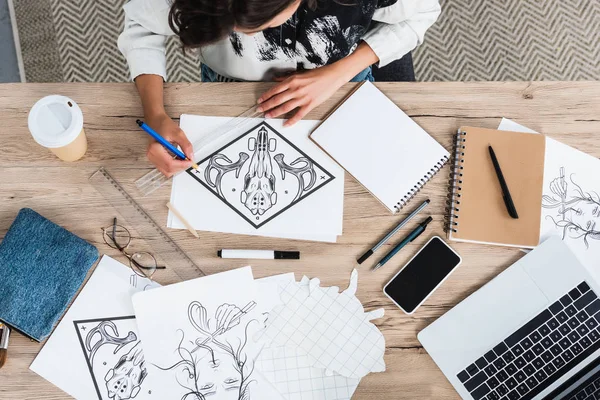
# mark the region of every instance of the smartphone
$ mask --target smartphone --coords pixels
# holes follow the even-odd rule
[[[443,282],[462,261],[460,256],[438,236],[433,236],[417,253],[385,286],[383,290],[384,294],[391,300],[403,311],[408,314],[412,314]]]

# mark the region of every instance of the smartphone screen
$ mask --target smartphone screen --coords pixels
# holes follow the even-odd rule
[[[384,288],[384,293],[402,309],[407,313],[412,313],[439,285],[461,262],[460,256],[453,251],[443,240],[435,236],[396,274]]]

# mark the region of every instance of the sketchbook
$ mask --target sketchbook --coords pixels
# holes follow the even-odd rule
[[[559,235],[585,265],[596,265],[600,255],[600,231],[598,222],[600,218],[600,180],[594,172],[600,170],[600,160],[546,136],[520,132],[505,132],[468,127],[461,128],[456,138],[456,147],[452,181],[449,195],[450,205],[448,212],[448,235],[451,240],[531,248],[553,235]],[[506,212],[495,173],[485,149],[490,142],[494,147],[520,217],[516,220],[510,218]],[[474,153],[481,159],[472,158]],[[486,202],[492,206],[483,207]],[[503,163],[501,154],[505,155]]]
[[[371,83],[365,82],[325,119],[311,135],[311,139],[333,158],[374,196],[392,212],[399,212],[447,162],[450,154],[424,130]]]
[[[309,133],[319,121],[302,121],[292,127],[283,128],[283,120],[257,120],[255,125],[245,132],[231,131],[218,140],[197,151],[195,155],[199,170],[191,169],[174,177],[171,198],[171,202],[196,230],[333,242],[342,234],[343,212],[344,171],[308,138]],[[222,123],[225,118],[182,115],[180,125],[192,142]],[[184,225],[170,212],[167,225],[172,228],[185,229]]]

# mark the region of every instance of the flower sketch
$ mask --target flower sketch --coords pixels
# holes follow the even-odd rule
[[[587,191],[575,182],[575,174],[570,175],[568,181],[565,178],[565,168],[561,167],[559,171],[559,176],[551,181],[549,187],[551,194],[542,195],[542,206],[544,209],[553,210],[553,215],[547,215],[546,218],[552,220],[557,229],[561,229],[563,240],[567,238],[583,241],[586,248],[590,248],[590,240],[600,240],[600,228],[597,223],[600,218],[600,195],[594,191]]]
[[[196,332],[192,340],[186,340],[184,330],[178,330],[181,336],[176,352],[179,359],[176,363],[165,368],[157,367],[163,370],[175,371],[177,383],[186,390],[180,400],[204,400],[210,398],[215,398],[227,400],[249,400],[254,366],[254,361],[248,357],[245,351],[248,340],[248,334],[250,325],[259,321],[253,320],[245,322],[245,326],[234,335],[226,334],[240,324],[244,315],[251,311],[256,305],[255,301],[248,303],[243,309],[231,304],[222,304],[216,310],[214,319],[209,319],[207,309],[200,303],[195,301],[188,306],[188,320]]]

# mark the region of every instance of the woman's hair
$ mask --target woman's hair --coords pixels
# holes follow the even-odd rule
[[[256,29],[268,22],[298,0],[173,0],[169,16],[169,24],[172,30],[179,36],[184,47],[195,48],[214,43],[229,35],[235,27],[247,29]],[[317,0],[308,0],[309,6],[314,4]]]

